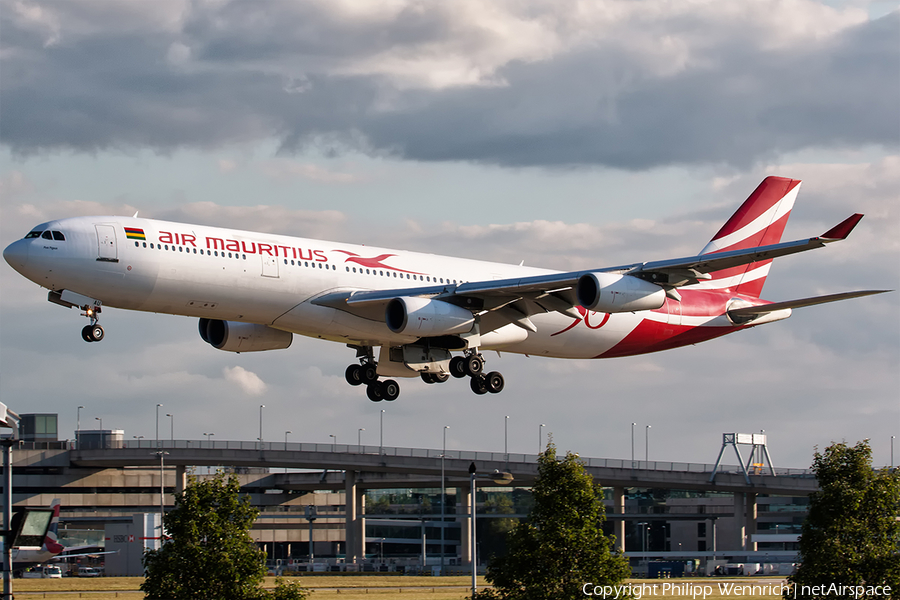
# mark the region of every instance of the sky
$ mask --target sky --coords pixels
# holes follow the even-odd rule
[[[848,241],[775,261],[762,296],[777,301],[858,289],[900,289],[900,14],[894,2],[786,0],[667,2],[661,0],[521,1],[317,0],[260,4],[249,0],[46,0],[0,0],[0,244],[4,247],[44,220],[91,214],[131,215],[295,235],[569,270],[695,255],[766,174],[804,180],[784,239],[815,237],[856,211],[867,214]],[[900,292],[796,310],[790,319],[695,346],[644,356],[586,362],[488,353],[488,367],[503,372],[507,388],[499,395],[475,396],[463,380],[436,386],[405,379],[397,402],[372,404],[342,376],[355,353],[342,345],[295,336],[291,349],[238,355],[215,350],[200,340],[195,319],[109,309],[102,314],[107,337],[97,345],[81,341],[82,316],[46,301],[46,292],[0,264],[0,399],[19,412],[59,413],[61,439],[73,438],[79,405],[82,428],[123,428],[126,438],[155,436],[158,403],[160,436],[180,439],[255,440],[261,404],[266,441],[379,444],[440,449],[445,425],[448,449],[504,452],[536,453],[549,432],[560,450],[603,458],[648,458],[660,461],[713,463],[725,432],[766,432],[775,467],[805,468],[830,442],[870,439],[877,466],[891,462],[891,436],[900,436]]]

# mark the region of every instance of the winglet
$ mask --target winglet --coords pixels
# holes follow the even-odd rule
[[[849,217],[825,233],[820,236],[820,238],[828,240],[841,240],[846,239],[864,215],[859,213],[857,213]]]

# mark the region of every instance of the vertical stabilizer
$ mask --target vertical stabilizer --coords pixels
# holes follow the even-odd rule
[[[700,254],[743,249],[779,243],[800,187],[800,180],[769,176],[763,181],[704,248]],[[729,289],[743,295],[759,297],[771,264],[771,259],[719,271],[712,273],[712,280],[707,282],[704,287],[719,289]]]

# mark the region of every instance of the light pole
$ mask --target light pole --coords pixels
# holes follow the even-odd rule
[[[383,426],[385,409],[381,409],[380,414],[380,455],[383,455]]]
[[[166,416],[170,418],[170,438],[173,442],[174,440],[174,415],[170,413],[167,413]]]
[[[95,420],[99,421],[100,433],[100,446],[102,450],[105,447],[104,442],[104,438],[105,436],[103,428],[102,418],[96,417],[95,416]]]
[[[211,436],[216,435],[213,433],[203,433],[203,435],[207,436],[207,441],[209,445],[211,442]]]
[[[891,437],[891,468],[893,471],[894,465],[894,441],[895,437],[893,434]]]
[[[444,576],[445,533],[445,503],[446,499],[445,476],[445,467],[444,463],[446,454],[446,436],[449,426],[443,426],[443,442],[441,458],[441,523],[440,532],[441,536],[440,555],[440,575]]]
[[[361,441],[361,434],[364,430],[365,432],[365,428],[359,428],[358,431],[358,445],[360,453],[361,451],[361,446],[362,448]]]
[[[508,470],[509,457],[508,448],[508,427],[509,415],[506,414],[504,424],[504,451],[506,463],[506,469]]]
[[[263,409],[266,407],[262,403],[259,408],[259,437],[260,449],[263,449]]]
[[[76,411],[77,415],[76,436],[77,439],[77,434],[80,430],[80,410],[86,407],[82,406],[78,406]]]
[[[645,430],[645,462],[649,462],[649,431],[652,425],[646,425]]]
[[[337,440],[336,435],[329,434],[329,437],[332,438],[332,452],[335,452],[335,448]]]
[[[290,430],[286,430],[285,433],[284,438],[285,450],[287,450],[288,439],[288,435],[294,433]]]
[[[539,449],[538,454],[540,455],[543,451],[542,434],[542,430],[546,425],[542,423],[539,426]]]
[[[140,440],[144,438],[146,436],[140,435],[133,435],[133,438],[138,440],[138,447],[140,447]]]
[[[476,498],[477,494],[476,481],[476,477],[492,479],[497,485],[508,485],[513,481],[513,477],[511,473],[507,472],[501,472],[497,470],[490,474],[478,474],[476,465],[473,461],[469,466],[471,499],[471,510],[470,514],[471,536],[472,576],[472,594],[474,599],[477,591],[477,551],[476,528]]]
[[[634,466],[635,455],[634,446],[634,428],[636,425],[636,423],[632,421],[631,426],[631,451],[632,469]]]
[[[157,448],[159,447],[159,408],[163,406],[162,404],[158,403],[156,405],[156,435],[155,437]]]

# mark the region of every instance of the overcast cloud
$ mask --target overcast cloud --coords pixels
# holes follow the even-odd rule
[[[870,145],[898,148],[900,12],[870,21],[859,7],[833,8],[806,0],[694,4],[628,0],[572,4],[562,2],[394,2],[372,3],[340,2],[270,3],[263,12],[254,1],[134,3],[6,0],[2,13],[4,82],[0,94],[4,110],[3,142],[17,152],[151,148],[165,152],[184,147],[205,148],[277,138],[286,153],[312,148],[333,154],[353,150],[411,160],[470,161],[501,165],[604,165],[635,170],[664,165],[724,164],[742,167],[792,151]]]
[[[46,219],[91,214],[131,215],[361,243],[569,270],[696,254],[763,177],[771,173],[805,180],[784,237],[795,239],[818,235],[856,211],[867,215],[847,242],[775,262],[763,296],[776,301],[855,289],[900,287],[900,11],[877,2],[821,3],[804,0],[678,3],[658,1],[538,2],[270,2],[214,0],[137,2],[0,0],[0,243],[3,247]],[[341,441],[377,444],[380,410],[385,408],[387,445],[439,447],[443,425],[450,425],[449,448],[500,451],[506,414],[510,416],[510,451],[535,453],[540,422],[562,447],[588,456],[629,457],[631,422],[651,426],[651,459],[713,463],[724,432],[767,430],[776,466],[805,467],[815,445],[872,438],[877,462],[887,463],[890,435],[900,435],[900,293],[796,310],[789,320],[693,347],[648,356],[600,361],[568,361],[490,354],[489,367],[503,371],[508,386],[501,396],[476,397],[458,380],[438,387],[406,380],[398,402],[373,404],[342,378],[354,354],[343,346],[297,337],[289,350],[233,355],[201,343],[195,319],[112,310],[103,312],[104,343],[86,345],[78,334],[85,319],[46,301],[46,292],[2,264],[0,268],[0,398],[22,412],[59,412],[62,437],[71,437],[76,406],[83,405],[82,426],[102,417],[104,425],[151,437],[156,402],[175,414],[176,438],[256,439],[259,404],[265,404],[265,439],[319,442]]]

